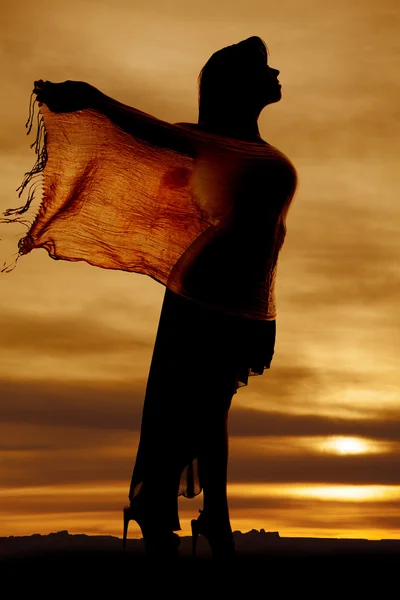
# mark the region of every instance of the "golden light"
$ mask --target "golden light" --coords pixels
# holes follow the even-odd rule
[[[233,528],[245,531],[255,528],[266,528],[270,531],[280,531],[282,536],[309,537],[308,526],[293,524],[297,518],[302,519],[311,510],[315,522],[314,537],[357,537],[359,529],[356,518],[353,530],[335,521],[343,514],[348,515],[365,514],[367,519],[371,510],[379,514],[392,511],[396,515],[396,509],[385,504],[389,502],[398,504],[400,500],[400,485],[323,485],[291,483],[233,483],[228,486],[228,496],[240,503],[232,509]],[[77,534],[122,536],[122,507],[126,502],[126,481],[111,481],[96,485],[74,484],[55,486],[20,487],[0,489],[0,502],[5,510],[0,519],[0,528],[9,528],[13,535],[25,535],[35,533],[46,533],[64,530]],[[200,495],[196,501],[180,499],[180,511],[182,530],[179,535],[190,536],[190,521],[201,506],[202,499]],[[371,526],[364,529],[363,535],[371,538],[393,537],[398,540],[399,528],[387,532],[384,528]],[[266,500],[274,498],[273,507],[278,506],[281,498],[296,499],[295,503],[277,512]],[[129,536],[134,539],[142,536],[138,524],[132,523]],[[250,513],[246,498],[254,501],[254,512]],[[326,508],[326,503],[338,503],[333,507]],[[362,502],[365,508],[360,508]]]
[[[244,452],[248,455],[252,453],[268,453],[269,456],[276,455],[302,455],[311,453],[326,453],[340,455],[352,455],[371,454],[393,452],[397,453],[400,449],[400,445],[396,442],[377,440],[365,437],[349,436],[332,436],[274,436],[262,437],[250,440],[247,438],[234,438],[231,443],[231,450],[233,456],[239,455]]]
[[[365,440],[361,438],[353,437],[337,436],[339,437],[333,437],[326,440],[321,444],[321,449],[343,455],[352,454],[363,454],[375,451],[374,450],[374,445],[369,440]]]
[[[371,485],[335,485],[317,486],[314,485],[309,487],[295,487],[292,491],[292,496],[296,496],[306,498],[312,498],[321,500],[352,501],[387,501],[390,499],[394,499],[398,500],[399,494],[398,485],[392,489],[391,486]]]
[[[400,501],[400,486],[382,485],[331,485],[299,484],[295,483],[291,484],[256,484],[233,484],[228,486],[230,495],[246,498],[279,497],[313,499],[332,501],[332,500],[348,502],[359,501],[367,501],[382,502],[391,500]]]

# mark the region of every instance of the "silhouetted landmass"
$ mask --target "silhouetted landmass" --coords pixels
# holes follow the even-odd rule
[[[263,528],[259,531],[254,529],[245,533],[235,530],[234,535],[238,556],[295,556],[299,557],[329,555],[385,555],[400,556],[400,540],[383,539],[379,540],[335,538],[300,538],[280,537],[279,532],[266,532]],[[97,536],[82,534],[69,534],[67,530],[45,535],[37,534],[29,536],[12,536],[0,538],[0,559],[30,557],[36,555],[51,554],[57,552],[110,552],[123,553],[121,539],[114,536]],[[129,554],[144,555],[144,545],[142,539],[128,539],[125,553]],[[183,558],[191,556],[191,536],[181,536],[180,555]],[[207,558],[211,556],[207,541],[200,536],[197,547],[197,553],[199,558]]]
[[[121,538],[109,536],[72,535],[65,531],[43,535],[0,537],[0,574],[4,587],[8,584],[10,590],[21,590],[25,587],[29,593],[35,595],[47,590],[53,597],[65,598],[68,588],[73,597],[118,598],[121,594],[133,597],[139,592],[149,598],[164,598],[168,592],[178,597],[196,597],[196,592],[210,596],[210,600],[216,595],[249,598],[252,592],[268,597],[270,592],[284,599],[298,596],[300,591],[312,597],[312,588],[319,599],[334,597],[334,589],[345,599],[375,597],[379,599],[398,598],[398,574],[400,570],[400,540],[335,539],[307,538],[281,538],[278,533],[253,530],[246,533],[234,532],[238,557],[226,562],[212,560],[206,540],[200,536],[198,543],[198,556],[194,560],[191,555],[191,537],[181,537],[180,554],[177,560],[169,559],[155,564],[145,556],[143,539],[130,539],[124,552]]]

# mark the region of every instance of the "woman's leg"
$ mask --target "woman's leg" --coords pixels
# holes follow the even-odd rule
[[[171,435],[172,427],[168,427],[168,421],[160,423],[160,419],[154,418],[144,422],[146,427],[142,427],[141,437],[132,477],[129,495],[131,502],[137,494],[143,499],[141,503],[143,516],[157,528],[175,531],[181,530],[178,513],[178,495],[181,470],[177,445],[178,435]]]
[[[228,445],[228,408],[210,411],[201,424],[201,439],[199,445],[199,451],[198,462],[200,483],[203,489],[203,510],[195,523],[192,520],[193,544],[198,532],[207,538],[215,558],[226,558],[234,556],[235,552],[234,541],[230,521],[227,491]]]
[[[201,439],[199,445],[199,451],[198,462],[200,483],[203,489],[203,509],[207,516],[208,520],[214,523],[218,523],[222,526],[230,526],[228,501],[227,494],[227,477],[229,448],[228,429],[228,408],[225,410],[220,410],[216,411],[212,414],[207,415],[201,431]]]

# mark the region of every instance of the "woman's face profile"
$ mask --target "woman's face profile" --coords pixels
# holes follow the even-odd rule
[[[272,67],[268,63],[268,53],[266,47],[258,41],[254,42],[254,38],[240,43],[236,46],[242,53],[240,60],[240,70],[241,74],[238,78],[237,83],[239,87],[238,91],[239,95],[243,97],[245,103],[255,104],[257,109],[261,109],[269,104],[277,102],[281,99],[281,86],[278,79],[280,71]]]
[[[281,98],[281,85],[279,82],[278,78],[280,71],[270,66],[269,67],[267,55],[262,52],[255,62],[253,75],[255,84],[255,93],[260,96],[260,100],[264,106],[271,103],[278,102]]]

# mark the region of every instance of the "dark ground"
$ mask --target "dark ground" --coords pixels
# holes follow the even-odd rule
[[[267,597],[291,598],[300,594],[318,598],[348,598],[354,600],[364,597],[382,600],[400,598],[400,552],[398,544],[363,543],[331,545],[304,543],[291,544],[282,540],[255,554],[246,552],[229,561],[215,561],[208,556],[204,546],[201,557],[193,559],[188,552],[176,560],[152,561],[145,557],[140,547],[129,548],[124,552],[120,549],[102,549],[77,547],[66,550],[51,548],[19,552],[0,558],[0,572],[3,588],[28,591],[30,596],[93,597],[134,597],[139,593],[147,598],[160,598],[171,594],[176,597],[209,596],[233,596],[248,597],[255,594]]]

